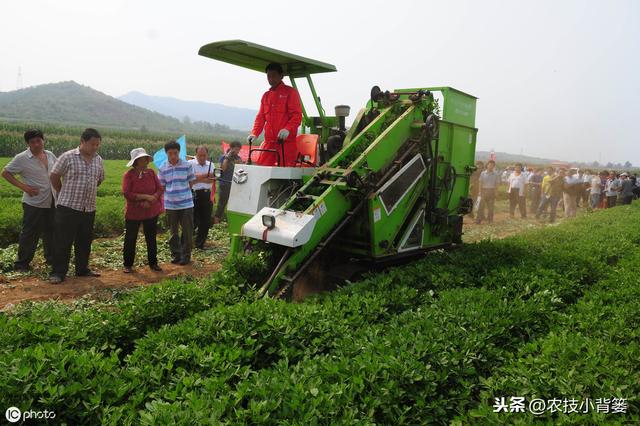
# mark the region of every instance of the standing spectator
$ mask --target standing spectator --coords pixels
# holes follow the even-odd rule
[[[159,170],[159,179],[164,195],[164,206],[169,224],[171,236],[169,242],[172,258],[171,263],[185,265],[190,264],[193,239],[193,199],[191,189],[196,179],[192,164],[180,158],[180,145],[175,141],[169,141],[164,147],[168,159]]]
[[[534,168],[529,166],[525,166],[523,169],[523,174],[525,178],[525,182],[528,186],[529,179],[534,173]]]
[[[606,190],[609,173],[608,171],[603,171],[600,173],[601,179],[601,186],[602,190],[601,193],[600,208],[605,209],[607,208],[607,201]]]
[[[125,233],[123,253],[124,273],[131,273],[135,259],[137,239],[140,225],[142,225],[146,243],[148,264],[151,270],[158,272],[162,270],[158,265],[157,252],[157,243],[156,239],[158,218],[163,211],[162,194],[162,188],[155,172],[147,167],[152,157],[142,148],[135,148],[130,152],[131,160],[126,166],[133,167],[124,174],[122,184],[122,190],[126,200],[125,215]]]
[[[640,198],[640,182],[638,182],[637,177],[638,176],[634,173],[630,178],[634,183],[634,187],[633,191],[634,195],[634,198]]]
[[[193,191],[194,209],[194,231],[196,232],[195,243],[195,247],[203,250],[211,225],[213,206],[211,199],[212,186],[214,182],[212,164],[208,159],[209,151],[203,144],[196,148],[196,158],[189,161],[193,167],[196,178],[192,187]]]
[[[541,186],[541,200],[539,205],[536,211],[535,219],[539,219],[542,214],[546,214],[546,210],[550,203],[550,199],[551,181],[557,175],[553,167],[548,167],[545,175],[543,178]]]
[[[220,157],[220,162],[222,173],[219,182],[219,189],[218,202],[214,218],[214,223],[218,224],[222,220],[229,197],[233,176],[235,164],[241,161],[239,155],[241,148],[241,144],[237,141],[230,142],[230,146],[226,153]]]
[[[509,177],[514,168],[510,167],[507,167],[502,173],[501,179],[503,183],[508,183]]]
[[[88,127],[81,135],[79,147],[63,153],[57,160],[52,170],[50,177],[53,188],[58,193],[54,236],[56,244],[55,260],[49,280],[53,284],[58,284],[64,281],[68,271],[71,249],[73,244],[75,256],[75,270],[76,276],[87,276],[96,277],[101,275],[90,270],[88,266],[91,248],[96,209],[96,198],[98,186],[104,181],[104,173],[103,160],[97,153],[101,143],[101,136],[97,130]]]
[[[627,205],[632,203],[633,197],[633,187],[634,189],[633,182],[628,178],[628,173],[624,172],[620,175],[621,177],[620,183],[618,189],[620,195],[621,205]]]
[[[579,195],[582,199],[582,203],[585,208],[590,208],[590,191],[592,178],[595,176],[591,170],[585,170],[582,176],[582,180],[583,184]]]
[[[526,218],[526,209],[525,188],[526,182],[525,177],[522,171],[522,164],[516,163],[514,172],[509,176],[508,185],[509,183],[508,189],[510,205],[510,217],[514,217],[516,205],[518,205],[520,213],[522,218]]]
[[[537,168],[529,175],[528,182],[529,190],[529,194],[531,202],[530,207],[530,213],[535,215],[540,204],[541,198],[543,176],[542,174],[543,172],[541,168]]]
[[[582,199],[582,192],[581,190],[584,185],[580,185],[582,186],[579,188],[577,187],[575,188],[576,208],[580,208],[580,203]],[[582,169],[577,169],[575,174],[576,182],[578,182],[582,183],[583,181],[584,173]]]
[[[14,157],[5,167],[2,172],[2,176],[10,183],[23,192],[22,201],[23,213],[22,226],[19,238],[17,258],[14,264],[14,270],[25,272],[30,270],[30,264],[34,256],[41,234],[45,260],[49,265],[53,265],[53,235],[55,208],[55,201],[49,177],[49,173],[55,164],[56,158],[52,152],[45,150],[45,139],[42,131],[35,129],[24,132],[24,138],[28,148]],[[16,179],[16,175],[20,176],[21,180]]]
[[[564,179],[565,177],[566,171],[563,167],[549,180],[549,195],[550,217],[550,223],[554,223],[556,219],[557,207],[559,203],[563,196]]]
[[[578,176],[575,168],[571,168],[568,173],[568,175],[564,178],[563,197],[565,212],[565,217],[575,217],[577,210],[577,196],[582,187],[582,182]]]
[[[601,171],[599,175],[592,175],[591,183],[590,188],[590,205],[591,209],[595,209],[599,207],[601,202],[602,194],[603,191],[602,178],[606,177],[607,173],[605,171]]]
[[[500,175],[494,171],[496,161],[490,160],[487,163],[486,170],[482,171],[479,178],[479,185],[478,210],[475,223],[480,224],[484,218],[484,211],[486,206],[488,211],[487,218],[489,224],[493,223],[495,199],[496,192],[500,183]]]
[[[473,200],[474,206],[478,207],[477,206],[477,201],[479,194],[479,181],[480,175],[484,169],[484,163],[481,161],[476,161],[476,168],[473,172],[470,177],[469,196]],[[473,209],[468,215],[472,218],[474,217],[474,212]]]
[[[614,171],[611,171],[605,185],[605,191],[607,206],[607,208],[615,207],[618,193],[619,182]]]

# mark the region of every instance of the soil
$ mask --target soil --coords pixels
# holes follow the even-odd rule
[[[100,270],[101,277],[82,277],[68,276],[63,283],[54,285],[43,279],[34,277],[28,277],[11,280],[5,278],[0,281],[0,309],[5,310],[18,303],[26,300],[37,301],[49,300],[70,301],[86,296],[99,300],[109,299],[115,291],[133,288],[156,283],[164,279],[182,276],[188,276],[197,277],[206,275],[219,269],[221,264],[206,263],[199,261],[195,261],[185,266],[170,264],[161,264],[163,272],[155,272],[146,267],[135,269],[133,273],[127,274],[120,270]]]

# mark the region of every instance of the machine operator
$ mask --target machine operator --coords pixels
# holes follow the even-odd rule
[[[265,69],[270,89],[263,94],[259,111],[256,116],[252,132],[246,139],[251,144],[264,130],[265,136],[260,148],[276,151],[260,151],[254,164],[266,166],[278,166],[291,167],[295,166],[297,154],[296,141],[297,132],[302,120],[302,108],[300,98],[296,89],[286,85],[282,82],[284,74],[283,67],[277,63],[270,63]],[[280,158],[280,165],[277,158],[283,156],[284,151],[284,158]]]

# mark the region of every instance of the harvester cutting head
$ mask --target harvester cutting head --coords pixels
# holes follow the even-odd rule
[[[265,294],[297,298],[299,287],[327,288],[311,271],[338,272],[345,263],[370,266],[390,264],[420,255],[426,251],[461,243],[462,216],[469,212],[473,203],[467,197],[470,174],[475,170],[474,163],[476,135],[475,120],[476,98],[449,87],[420,88],[385,91],[376,86],[370,91],[370,99],[347,130],[344,118],[349,112],[344,106],[337,107],[335,117],[325,116],[310,78],[311,73],[336,71],[331,65],[246,42],[235,41],[209,44],[199,50],[202,55],[258,70],[267,62],[281,62],[295,87],[295,78],[306,77],[321,116],[308,118],[305,111],[302,130],[317,136],[319,155],[314,167],[279,168],[237,165],[236,172],[247,176],[244,183],[233,182],[228,210],[232,242],[231,256],[239,256],[248,247],[264,245],[278,252],[280,260],[260,291]]]

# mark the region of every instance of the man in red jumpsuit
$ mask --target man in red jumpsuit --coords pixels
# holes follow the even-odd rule
[[[279,156],[282,157],[282,144],[284,144],[284,160],[281,159],[281,166],[294,167],[297,155],[296,140],[297,132],[302,120],[302,108],[300,98],[296,89],[286,85],[282,81],[284,74],[282,66],[276,63],[271,63],[266,68],[267,79],[271,88],[262,96],[260,108],[255,120],[253,130],[247,139],[250,143],[259,136],[264,128],[265,134],[264,141],[259,148],[277,150]],[[254,164],[266,166],[278,166],[276,153],[271,152],[260,152]]]

